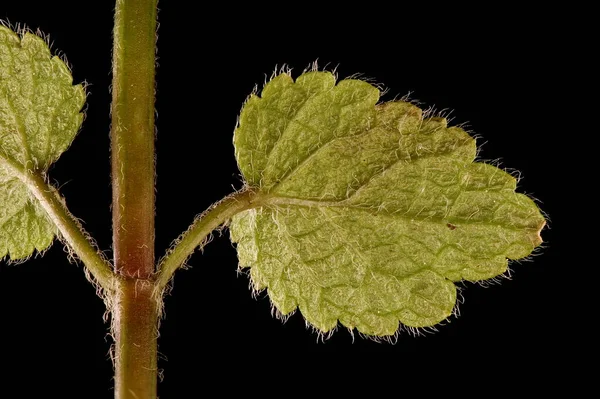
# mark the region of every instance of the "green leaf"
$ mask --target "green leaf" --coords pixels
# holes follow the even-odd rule
[[[230,227],[232,240],[236,242],[241,267],[249,267],[254,290],[266,289],[274,306],[285,316],[298,307],[308,322],[322,332],[333,330],[338,323],[366,334],[383,336],[396,334],[400,324],[412,327],[433,326],[451,315],[456,304],[456,282],[488,280],[505,272],[508,260],[527,257],[542,241],[539,234],[546,221],[532,200],[523,194],[515,193],[516,179],[493,165],[473,162],[476,156],[476,141],[459,127],[448,127],[445,118],[425,117],[419,107],[401,101],[378,104],[380,90],[365,82],[351,79],[337,82],[329,72],[308,72],[293,81],[287,74],[279,75],[266,85],[261,96],[251,96],[242,111],[234,140],[239,167],[248,185],[257,190],[262,206],[240,213],[233,218]]]
[[[14,260],[25,258],[31,255],[35,249],[42,251],[52,243],[56,229],[28,188],[28,176],[34,174],[44,176],[48,168],[70,145],[79,129],[83,118],[81,110],[85,100],[85,92],[81,85],[73,86],[70,70],[61,59],[51,55],[48,45],[42,38],[27,32],[22,37],[5,27],[0,25],[0,258],[7,255]]]

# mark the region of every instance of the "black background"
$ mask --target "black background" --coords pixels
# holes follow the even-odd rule
[[[541,353],[557,358],[574,342],[565,336],[569,327],[562,325],[566,297],[556,288],[564,285],[561,200],[555,178],[561,174],[562,137],[556,132],[564,114],[561,102],[570,96],[570,85],[577,76],[564,60],[574,58],[578,52],[561,22],[570,17],[555,10],[474,9],[453,14],[427,6],[417,10],[324,9],[321,4],[301,5],[288,9],[216,9],[165,1],[161,2],[157,86],[157,256],[205,208],[241,185],[231,143],[237,115],[246,96],[278,66],[287,63],[297,75],[314,60],[344,77],[359,72],[388,88],[387,100],[410,93],[429,107],[452,110],[453,123],[465,123],[480,136],[481,159],[501,161],[501,165],[522,172],[519,190],[537,198],[552,221],[544,231],[545,247],[532,262],[512,263],[512,279],[487,287],[465,283],[459,318],[452,317],[437,333],[416,337],[403,333],[394,346],[351,337],[343,328],[324,344],[306,328],[299,313],[283,324],[271,316],[268,298],[251,299],[246,275],[238,274],[235,250],[226,236],[217,239],[190,260],[191,270],[177,272],[173,294],[166,299],[166,316],[161,325],[160,350],[164,379],[159,388],[161,398],[197,397],[206,389],[244,389],[238,376],[265,370],[257,386],[268,385],[273,372],[284,374],[292,359],[327,356],[324,352],[337,352],[344,356],[373,352],[403,362],[416,356],[432,361],[484,354],[517,363],[537,362]],[[0,264],[0,397],[37,397],[37,393],[60,393],[64,397],[110,398],[112,394],[112,372],[103,305],[84,278],[81,265],[69,264],[59,243],[45,254],[20,265]],[[66,198],[70,209],[109,255],[111,246],[109,132],[112,2],[27,1],[0,5],[0,18],[49,33],[55,50],[63,51],[72,65],[75,82],[90,83],[86,121],[73,145],[52,168],[49,174]]]

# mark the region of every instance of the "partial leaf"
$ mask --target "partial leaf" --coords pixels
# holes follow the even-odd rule
[[[52,55],[45,40],[31,33],[25,33],[22,37],[4,26],[0,26],[0,258],[7,255],[14,260],[25,258],[33,253],[35,249],[42,251],[50,245],[57,231],[27,188],[27,175],[32,174],[44,175],[48,168],[70,145],[79,129],[83,118],[81,110],[85,100],[85,92],[81,85],[73,86],[70,70],[61,59]]]
[[[272,303],[284,316],[299,308],[306,320],[322,332],[333,330],[338,322],[367,334],[381,336],[396,334],[400,323],[413,327],[433,326],[450,316],[456,303],[456,281],[481,281],[506,272],[507,260],[525,258],[542,242],[540,232],[546,222],[534,202],[523,194],[515,193],[516,179],[493,165],[473,162],[476,155],[476,141],[459,127],[448,127],[444,118],[425,117],[418,107],[402,101],[378,104],[380,90],[365,82],[351,79],[337,82],[329,72],[308,72],[293,81],[287,74],[279,75],[266,85],[261,96],[252,95],[242,111],[234,140],[239,167],[248,185],[258,190],[263,206],[237,214],[230,225],[232,241],[236,242],[241,267],[249,267],[255,290],[267,289]]]

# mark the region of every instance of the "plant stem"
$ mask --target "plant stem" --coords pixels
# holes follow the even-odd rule
[[[113,325],[115,340],[115,394],[116,398],[156,399],[157,362],[157,323],[158,305],[152,295],[152,282],[154,275],[154,186],[155,182],[154,153],[154,113],[156,30],[157,0],[116,0],[114,29],[111,142],[113,198],[113,242],[115,269],[121,278],[113,312]]]
[[[116,270],[127,277],[148,278],[154,273],[154,187],[155,182],[154,157],[154,92],[155,88],[154,75],[155,62],[156,12],[157,0],[117,0],[116,6],[114,39],[112,119],[111,138],[113,197],[113,235]]]
[[[160,294],[164,290],[174,273],[192,254],[196,248],[202,247],[205,240],[210,233],[219,226],[227,221],[236,214],[244,210],[259,206],[260,199],[254,191],[248,190],[244,190],[233,194],[213,205],[199,216],[188,229],[174,244],[172,248],[159,264],[159,270],[156,282],[156,286]]]
[[[120,278],[116,300],[113,324],[116,330],[115,343],[115,399],[155,399],[157,394],[157,331],[158,317],[157,304],[154,295],[154,282],[149,280]]]

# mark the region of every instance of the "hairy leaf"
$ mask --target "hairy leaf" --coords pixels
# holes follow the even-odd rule
[[[56,231],[27,187],[27,177],[32,174],[44,175],[49,166],[66,150],[73,140],[81,124],[83,117],[81,110],[85,100],[85,93],[81,85],[73,86],[70,70],[61,59],[52,55],[45,40],[31,33],[25,33],[22,37],[5,27],[0,25],[0,258],[7,255],[14,260],[25,258],[33,253],[35,249],[40,251],[50,246]]]
[[[412,327],[433,326],[450,316],[456,303],[456,281],[477,281],[492,278],[506,272],[507,260],[527,257],[542,241],[539,233],[546,222],[534,202],[523,194],[515,193],[516,179],[492,165],[473,162],[476,155],[476,141],[459,127],[448,127],[445,118],[425,117],[419,107],[401,101],[378,104],[380,90],[365,82],[351,79],[337,82],[329,72],[308,72],[294,80],[286,74],[278,75],[266,85],[260,96],[251,96],[242,111],[234,140],[239,168],[248,184],[258,190],[263,206],[236,214],[231,223],[231,238],[236,243],[241,267],[249,267],[255,290],[267,289],[272,303],[284,315],[299,309],[310,324],[324,332],[334,329],[338,322],[367,334],[381,336],[396,334],[400,323]]]

